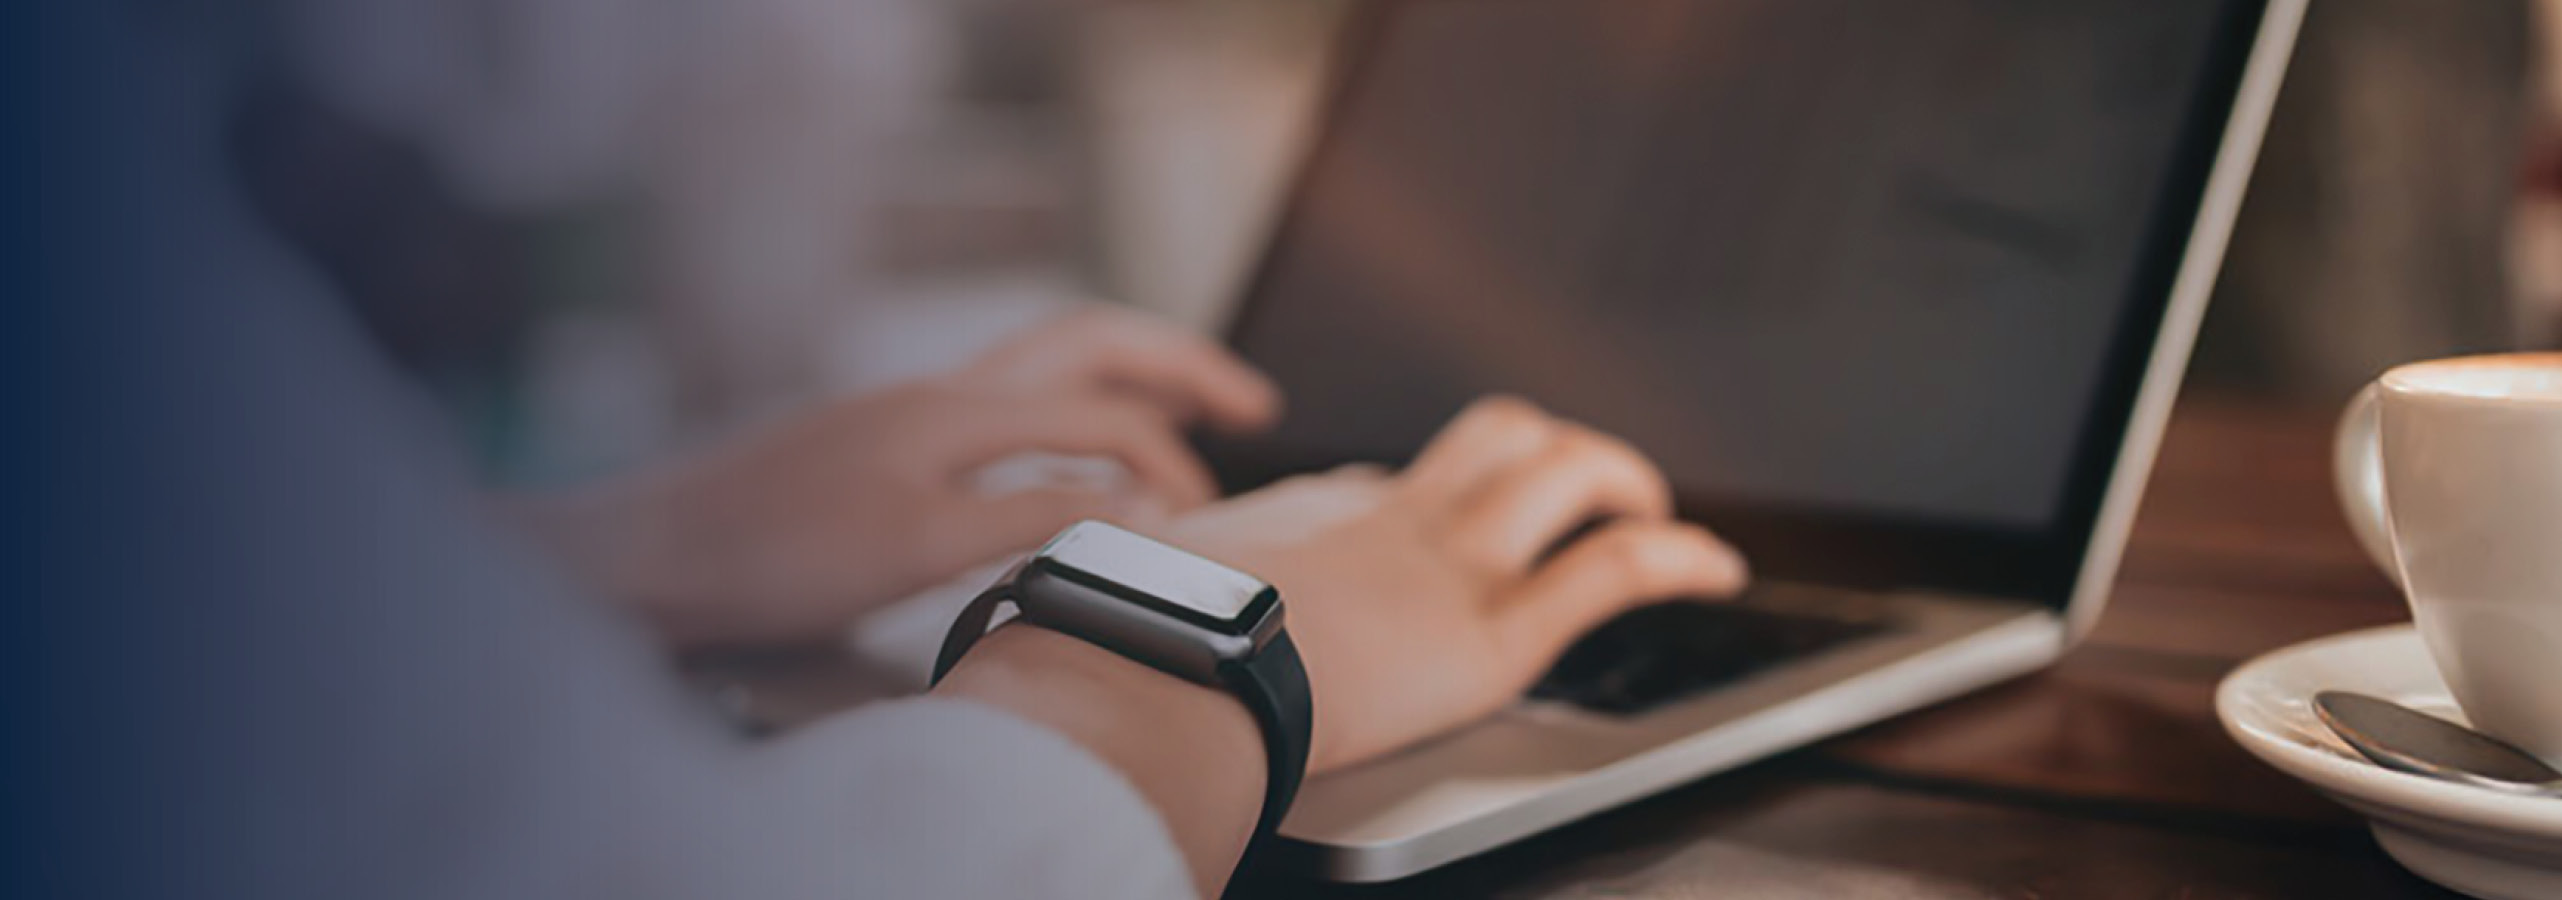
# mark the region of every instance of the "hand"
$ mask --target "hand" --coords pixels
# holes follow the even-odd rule
[[[1309,672],[1315,709],[1311,772],[1322,772],[1375,757],[1476,719],[1516,699],[1571,641],[1610,615],[1644,600],[1732,593],[1747,577],[1742,559],[1703,530],[1671,520],[1669,492],[1658,472],[1625,445],[1512,400],[1493,398],[1465,410],[1401,475],[1362,465],[1295,479],[1187,515],[1156,535],[1271,581],[1283,593],[1288,627]],[[1262,801],[1263,757],[1255,722],[1231,696],[1160,674],[1096,646],[1043,629],[1015,624],[998,628],[973,648],[934,692],[999,707],[1058,731],[1116,767],[1164,816],[1203,896],[1218,896],[1254,825]],[[1546,557],[1561,537],[1597,516],[1612,522]]]
[[[1481,717],[1518,698],[1571,641],[1618,612],[1647,600],[1732,594],[1749,578],[1742,558],[1700,527],[1671,520],[1671,493],[1659,472],[1624,443],[1544,414],[1520,401],[1499,398],[1478,402],[1453,421],[1401,475],[1363,467],[1295,479],[1203,510],[1161,532],[1169,541],[1266,579],[1282,591],[1289,631],[1304,657],[1317,709],[1310,770],[1325,771],[1380,755]],[[1609,523],[1544,558],[1557,542],[1584,522],[1607,516]]]
[[[525,508],[538,533],[607,592],[627,600],[677,642],[697,644],[801,639],[826,635],[870,609],[1037,542],[1077,519],[1096,518],[1142,527],[1215,498],[1215,483],[1183,438],[1195,422],[1232,432],[1266,427],[1278,413],[1278,394],[1264,378],[1209,340],[1125,312],[1083,312],[999,346],[959,372],[840,403],[650,476],[573,496],[530,502]],[[1044,486],[991,496],[976,481],[989,464],[1029,453],[1109,458],[1128,473],[1127,485]]]

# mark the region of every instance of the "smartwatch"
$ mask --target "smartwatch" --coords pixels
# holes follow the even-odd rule
[[[1312,728],[1312,703],[1302,662],[1283,626],[1283,605],[1276,589],[1260,579],[1166,544],[1105,523],[1086,521],[1068,527],[974,600],[953,623],[935,663],[932,679],[937,683],[988,630],[998,606],[1011,603],[1023,621],[1072,636],[1181,679],[1233,694],[1252,712],[1264,735],[1269,766],[1266,799],[1256,833],[1259,838],[1277,827],[1303,779]]]

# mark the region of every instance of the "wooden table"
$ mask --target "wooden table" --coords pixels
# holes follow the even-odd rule
[[[1230,892],[1235,897],[1782,897],[1975,898],[2454,897],[2404,872],[2383,855],[2355,817],[2248,756],[2219,730],[2211,704],[2220,677],[2258,652],[2319,635],[2408,619],[2400,598],[2359,552],[2332,501],[2328,467],[2330,412],[2191,396],[2175,417],[2110,608],[2090,640],[2050,670],[1651,799],[1449,867],[1386,885],[1336,886],[1251,875]]]

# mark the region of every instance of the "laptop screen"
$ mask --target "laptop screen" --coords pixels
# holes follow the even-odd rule
[[[1235,322],[1234,342],[1285,387],[1292,412],[1273,436],[1213,453],[1236,483],[1345,460],[1404,460],[1472,396],[1504,390],[1626,438],[1664,466],[1689,513],[1729,534],[1771,575],[2042,597],[2060,604],[2078,567],[2258,17],[2260,4],[2207,0],[2053,3],[2046,0],[1415,0],[1374,4],[1356,26],[1335,100]]]

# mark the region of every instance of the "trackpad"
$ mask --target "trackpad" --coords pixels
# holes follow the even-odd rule
[[[1634,715],[1742,680],[1764,670],[1889,630],[1887,623],[1782,612],[1737,603],[1674,601],[1637,608],[1609,621],[1572,645],[1530,692],[1530,696],[1614,715]]]

